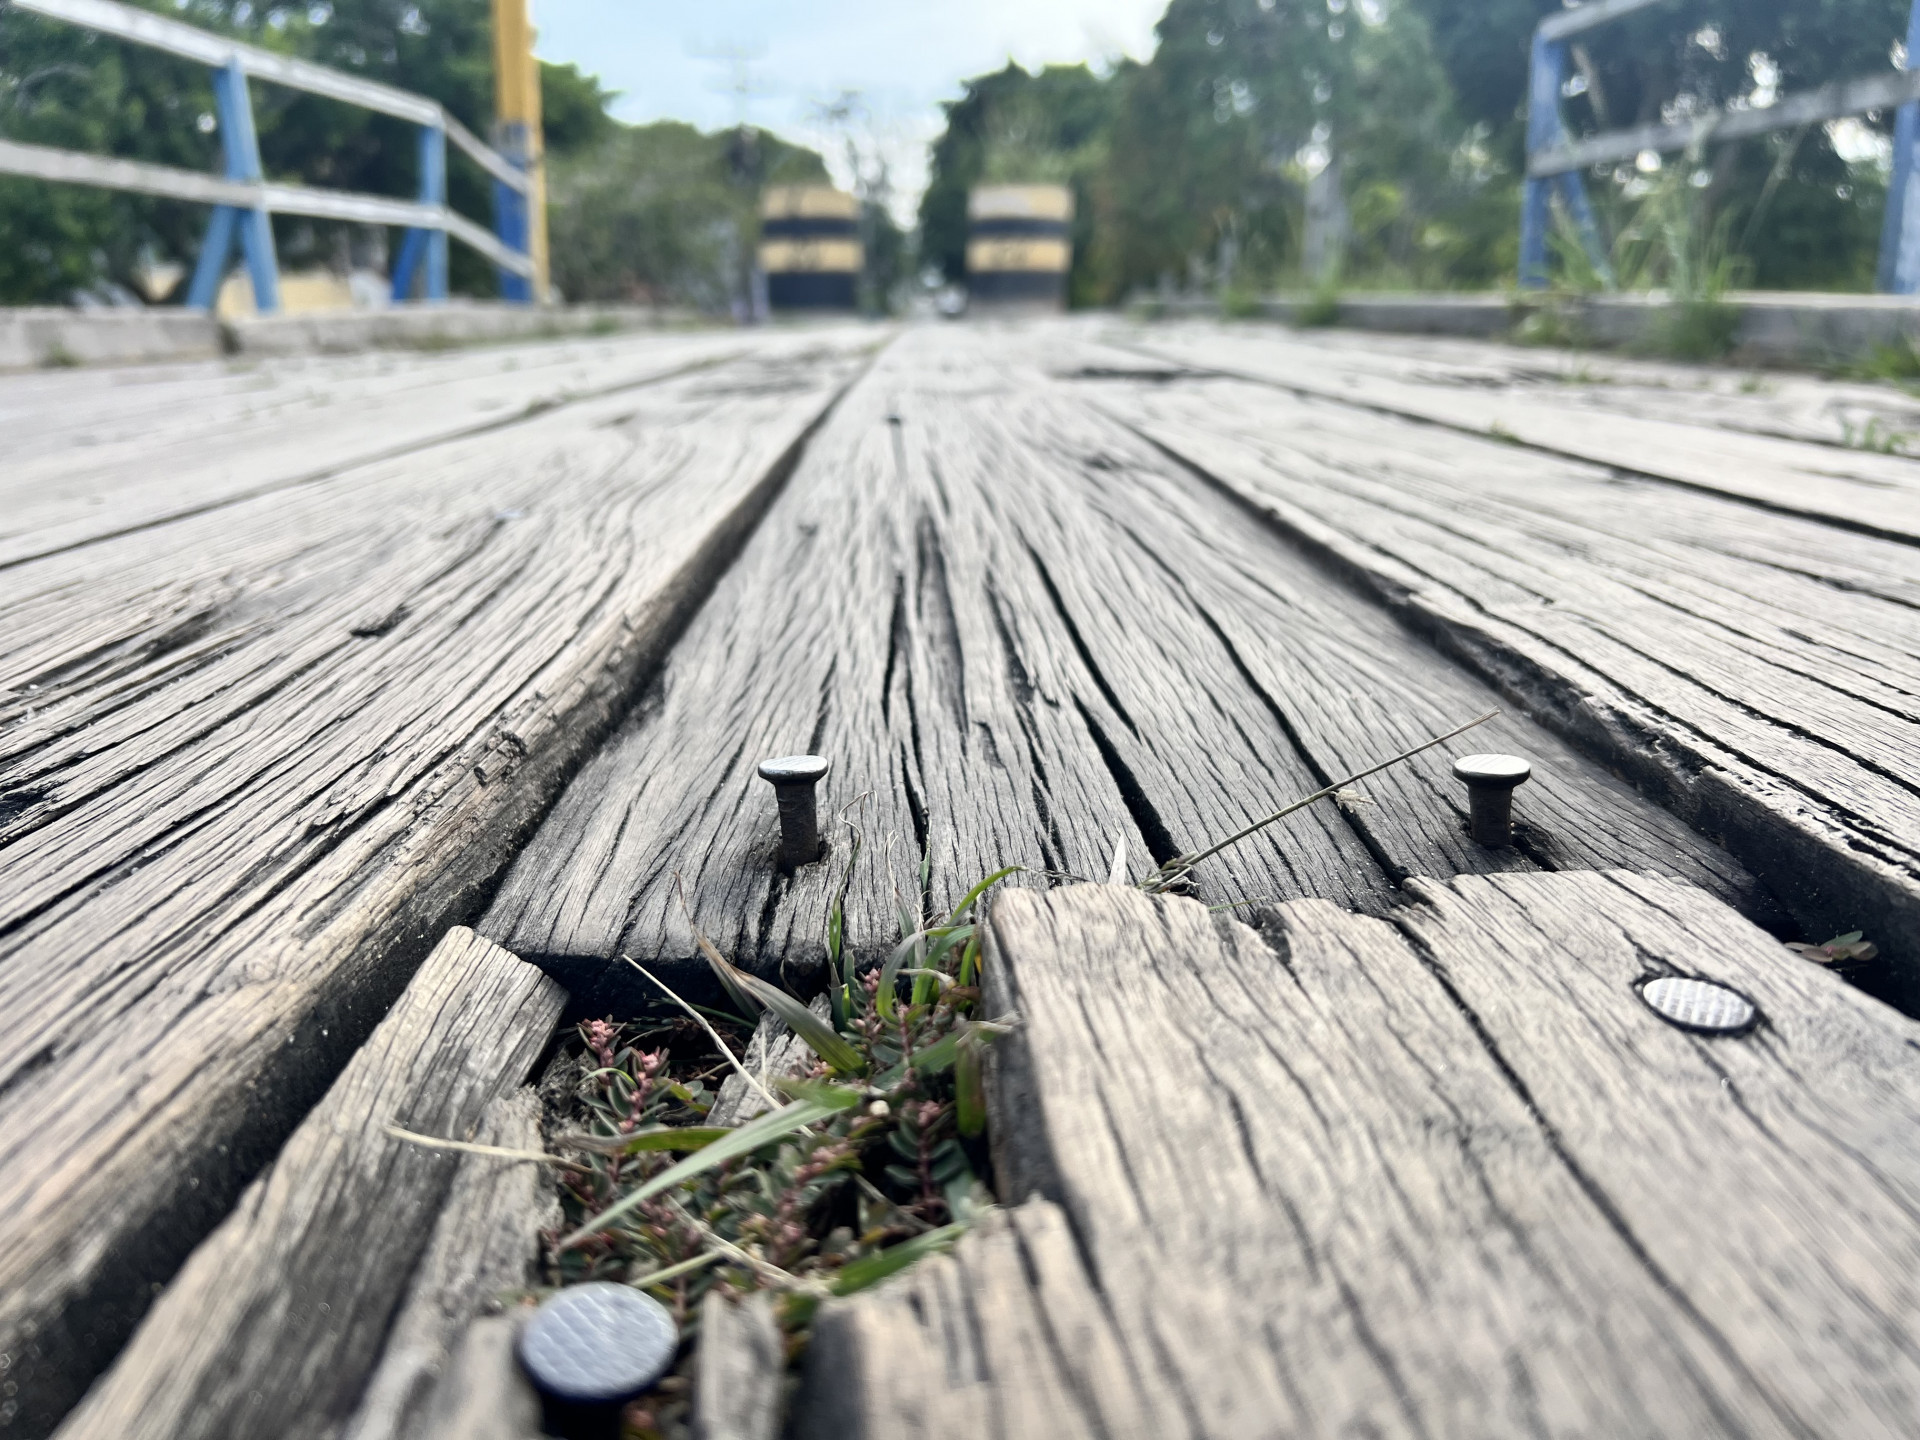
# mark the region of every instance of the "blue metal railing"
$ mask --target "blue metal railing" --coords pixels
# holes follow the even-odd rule
[[[1916,203],[1915,148],[1920,136],[1920,0],[1912,0],[1907,39],[1908,68],[1829,84],[1778,100],[1763,108],[1717,110],[1672,124],[1655,124],[1573,139],[1562,117],[1559,101],[1568,78],[1567,42],[1572,36],[1667,0],[1596,0],[1545,18],[1533,36],[1528,102],[1527,173],[1522,202],[1519,283],[1526,289],[1546,286],[1551,200],[1556,194],[1600,274],[1608,275],[1607,259],[1579,172],[1589,167],[1634,159],[1643,152],[1699,151],[1709,143],[1744,138],[1877,110],[1896,109],[1894,164],[1879,258],[1879,289],[1904,294],[1920,292],[1920,203]]]
[[[224,169],[221,176],[0,139],[0,173],[124,190],[210,204],[214,207],[188,292],[189,307],[212,309],[237,242],[248,271],[257,311],[271,314],[280,308],[278,268],[269,216],[279,213],[407,228],[391,277],[394,300],[410,298],[417,278],[429,303],[447,299],[449,236],[482,253],[500,269],[503,295],[531,301],[534,264],[528,252],[525,208],[535,187],[528,172],[472,135],[436,101],[224,37],[112,0],[9,0],[14,7],[206,64],[211,68]],[[419,188],[414,200],[267,182],[262,169],[249,90],[250,78],[288,86],[408,120],[419,127]],[[492,175],[498,193],[516,203],[497,206],[499,236],[450,209],[446,201],[446,149],[449,140]]]

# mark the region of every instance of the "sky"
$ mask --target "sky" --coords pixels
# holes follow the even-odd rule
[[[532,0],[538,53],[550,61],[575,64],[621,94],[612,111],[623,121],[678,119],[712,130],[743,119],[823,151],[838,183],[851,182],[840,139],[817,119],[817,108],[847,90],[861,91],[867,116],[856,125],[861,140],[887,159],[897,215],[909,220],[926,181],[927,147],[943,126],[939,102],[959,97],[961,80],[1000,68],[1011,58],[1031,69],[1046,63],[1110,64],[1123,55],[1146,60],[1153,50],[1152,28],[1167,0],[696,0]]]

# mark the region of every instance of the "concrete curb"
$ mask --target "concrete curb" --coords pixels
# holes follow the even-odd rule
[[[269,317],[222,323],[207,315],[174,308],[86,311],[57,308],[0,308],[0,371],[83,365],[125,365],[203,360],[227,354],[270,356],[353,353],[376,349],[442,349],[519,340],[605,334],[697,324],[703,319],[694,312],[631,306],[578,306],[543,309],[484,302],[456,302],[438,306],[412,305],[380,310]]]
[[[179,310],[107,310],[91,312],[49,308],[0,308],[0,371],[84,365],[120,365],[204,359],[220,356],[225,348],[220,326],[206,315]]]
[[[481,302],[452,302],[438,306],[410,305],[381,310],[267,317],[231,322],[224,327],[229,349],[238,354],[269,356],[357,353],[377,349],[439,349],[518,340],[604,334],[698,323],[698,314],[633,306],[579,306],[540,308]]]
[[[1658,350],[1676,312],[1661,295],[1524,298],[1509,294],[1389,294],[1339,296],[1333,325],[1386,333],[1447,335],[1485,339],[1537,340],[1583,348]],[[1720,358],[1730,363],[1827,369],[1863,361],[1879,350],[1910,346],[1920,352],[1920,297],[1786,292],[1730,292],[1724,298],[1731,348]],[[1298,324],[1322,302],[1306,296],[1277,296],[1258,301],[1244,317]],[[1139,314],[1219,315],[1219,303],[1208,297],[1183,297],[1135,306]]]

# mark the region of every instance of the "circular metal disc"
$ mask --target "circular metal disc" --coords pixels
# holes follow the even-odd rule
[[[1643,1000],[1661,1017],[1682,1028],[1710,1034],[1724,1034],[1744,1031],[1754,1023],[1758,1013],[1753,1002],[1737,991],[1717,983],[1684,977],[1668,976],[1650,980],[1639,989]]]
[[[816,782],[825,777],[830,768],[830,762],[824,757],[812,755],[796,755],[765,760],[757,768],[760,777],[776,784],[800,782]]]
[[[1523,757],[1498,754],[1476,754],[1457,758],[1452,767],[1456,778],[1471,783],[1516,786],[1528,780],[1531,772],[1530,763]]]
[[[541,1304],[523,1331],[518,1345],[521,1363],[540,1391],[574,1404],[612,1403],[633,1398],[656,1380],[672,1361],[679,1340],[676,1324],[666,1307],[632,1287],[610,1282],[590,1282],[564,1288]]]

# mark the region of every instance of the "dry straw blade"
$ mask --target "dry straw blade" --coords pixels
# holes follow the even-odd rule
[[[1340,779],[1283,807],[1227,837],[1199,851],[1175,857],[1138,887],[1148,893],[1161,893],[1184,880],[1199,863],[1316,801],[1334,796],[1351,785],[1456,737],[1498,716],[1502,712],[1494,710],[1385,760]]]

